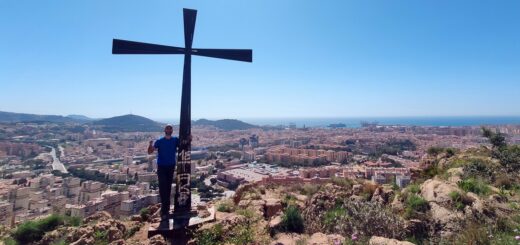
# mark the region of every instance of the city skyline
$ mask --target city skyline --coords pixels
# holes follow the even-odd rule
[[[481,3],[468,1],[424,3],[410,1],[380,2],[377,6],[359,1],[345,2],[260,1],[176,2],[158,1],[151,4],[125,4],[121,1],[105,2],[98,1],[72,2],[61,1],[33,2],[5,1],[0,9],[0,29],[4,33],[0,48],[0,79],[2,86],[0,93],[0,111],[42,114],[82,114],[90,117],[101,118],[131,113],[155,119],[179,117],[182,58],[163,56],[113,57],[110,52],[112,37],[182,47],[182,7],[199,9],[194,47],[251,48],[255,50],[254,64],[248,64],[193,58],[193,118],[280,118],[454,116],[520,116],[520,95],[514,87],[520,80],[520,33],[513,31],[520,19],[515,10],[520,6],[519,2]]]

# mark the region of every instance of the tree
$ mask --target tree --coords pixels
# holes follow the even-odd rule
[[[511,145],[513,146],[502,147],[504,148],[500,151],[499,158],[500,162],[509,172],[513,172],[519,170],[520,168],[520,145]]]
[[[506,171],[511,173],[520,169],[520,145],[508,145],[505,138],[504,134],[497,132],[493,132],[492,130],[482,127],[482,135],[487,138],[493,147],[493,157],[497,158],[500,162],[503,167],[505,167]]]
[[[482,135],[487,138],[492,145],[494,149],[499,149],[504,147],[507,146],[506,140],[504,134],[503,134],[499,132],[494,132],[491,130],[487,128],[483,127],[482,130]]]
[[[483,137],[488,138],[490,138],[493,134],[493,133],[490,129],[483,127],[482,128],[482,133]]]

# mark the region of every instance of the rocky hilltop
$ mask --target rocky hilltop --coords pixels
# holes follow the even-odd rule
[[[482,147],[460,152],[454,149],[432,148],[422,162],[423,170],[417,173],[412,183],[405,188],[389,185],[377,185],[365,180],[334,179],[329,183],[317,185],[304,184],[284,185],[248,185],[240,187],[233,199],[217,203],[217,222],[202,226],[193,237],[198,244],[384,244],[518,244],[520,237],[520,188],[519,184],[520,156],[520,145],[507,145],[500,134],[485,132],[485,136],[489,138],[492,148]]]
[[[144,213],[123,219],[118,219],[114,218],[108,213],[103,211],[90,216],[79,222],[75,222],[52,215],[41,220],[23,224],[15,230],[11,231],[11,236],[15,239],[3,239],[8,244],[20,244],[53,245],[65,244],[78,245],[97,245],[106,244],[117,245],[132,244],[155,245],[166,245],[167,243],[163,237],[159,236],[148,239],[147,234],[150,224],[159,220],[158,211],[161,205],[155,205],[147,208],[147,213]],[[45,229],[49,230],[44,233],[40,231]],[[6,237],[9,233],[3,235]]]

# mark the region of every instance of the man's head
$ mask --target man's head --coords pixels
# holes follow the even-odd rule
[[[173,128],[172,125],[168,124],[169,125],[166,125],[164,129],[165,135],[170,136],[171,136],[173,132]]]

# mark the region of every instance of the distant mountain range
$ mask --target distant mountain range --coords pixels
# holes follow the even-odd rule
[[[147,118],[145,117],[130,114],[103,119],[95,119],[80,115],[70,115],[66,116],[54,115],[41,115],[20,113],[6,112],[0,111],[0,123],[29,122],[41,122],[64,123],[70,123],[89,124],[99,128],[104,131],[111,132],[133,132],[137,131],[146,132],[154,132],[163,130],[163,124]],[[200,119],[192,122],[192,126],[212,126],[224,130],[242,130],[259,127],[258,126],[246,123],[239,120],[231,119],[214,120]]]
[[[94,121],[95,119],[87,117],[88,116],[80,115],[73,115],[75,114],[71,115],[66,116],[66,117],[74,119],[80,121],[88,122],[90,121]]]
[[[76,118],[72,115],[70,116],[48,115],[41,115],[21,113],[6,112],[0,111],[0,122],[6,123],[23,122],[53,122],[57,123],[74,122],[85,122]]]
[[[162,124],[152,120],[145,117],[129,114],[95,121],[91,122],[93,126],[94,125],[100,127],[103,131],[110,132],[134,132],[138,131],[143,132],[153,132],[162,130]]]
[[[213,126],[220,129],[225,130],[244,130],[246,129],[257,128],[258,126],[246,123],[242,121],[234,119],[228,119],[216,120],[198,119],[200,120],[193,121],[192,125],[197,126]]]

